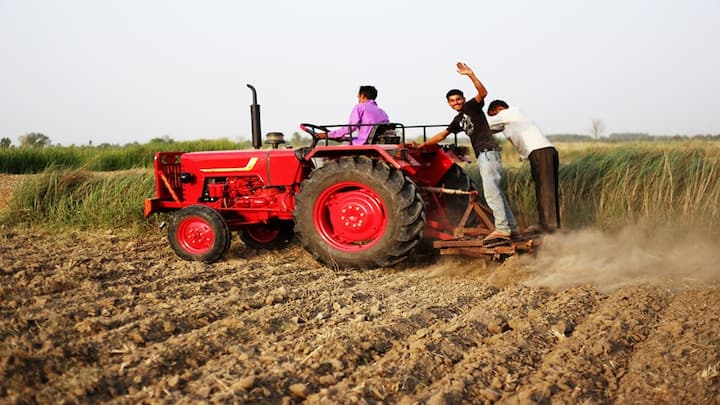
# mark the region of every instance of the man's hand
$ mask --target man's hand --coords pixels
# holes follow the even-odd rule
[[[469,77],[473,83],[478,92],[478,93],[474,98],[478,103],[482,102],[487,95],[488,94],[487,90],[474,73],[471,68],[464,63],[460,62],[456,62],[457,70],[461,75],[465,75]]]
[[[328,138],[327,133],[323,132],[320,132],[314,135],[318,139],[326,139]]]
[[[464,63],[460,62],[456,62],[458,63],[456,64],[458,73],[462,74],[463,75],[472,75],[473,73],[472,69]]]

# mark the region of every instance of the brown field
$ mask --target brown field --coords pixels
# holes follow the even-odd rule
[[[720,244],[701,239],[646,235],[631,230],[612,237],[593,230],[549,236],[537,256],[513,258],[501,265],[463,258],[417,256],[397,268],[366,271],[341,271],[322,267],[298,246],[271,253],[248,249],[237,239],[223,261],[210,265],[176,259],[160,232],[140,237],[108,232],[58,234],[39,230],[11,229],[0,236],[0,403],[430,403],[720,403]]]

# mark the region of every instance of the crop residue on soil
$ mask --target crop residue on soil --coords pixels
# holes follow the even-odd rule
[[[0,236],[0,402],[77,403],[113,402],[342,403],[716,403],[720,402],[720,286],[709,263],[718,263],[701,244],[682,246],[682,252],[695,254],[697,260],[674,262],[672,249],[637,244],[625,255],[629,241],[591,232],[549,238],[537,258],[514,258],[501,265],[460,258],[414,258],[400,267],[367,271],[336,271],[320,266],[298,246],[272,253],[249,249],[236,240],[223,261],[210,265],[176,259],[161,234],[133,237],[107,233],[50,234],[38,231],[14,231]],[[648,284],[645,280],[653,271],[661,275]],[[682,264],[679,271],[671,269],[673,262]]]

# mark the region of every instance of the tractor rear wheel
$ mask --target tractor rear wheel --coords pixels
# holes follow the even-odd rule
[[[414,182],[401,171],[391,167],[383,161],[363,156],[352,156],[330,161],[315,171],[301,185],[300,191],[296,197],[296,208],[294,214],[295,230],[301,245],[318,260],[329,267],[352,268],[367,268],[391,266],[407,258],[420,241],[425,227],[424,203]]]
[[[293,221],[278,221],[265,224],[261,224],[249,225],[240,231],[240,238],[246,245],[252,248],[258,249],[275,250],[284,248],[290,243],[294,235]]]
[[[219,259],[226,251],[230,245],[231,232],[226,220],[214,209],[200,205],[192,205],[175,212],[168,229],[168,238],[172,248],[178,256],[186,260],[199,261],[211,263]]]

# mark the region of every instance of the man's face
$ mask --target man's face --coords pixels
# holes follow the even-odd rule
[[[465,98],[463,96],[457,95],[452,95],[447,99],[448,101],[448,105],[452,108],[457,111],[461,111],[465,102]]]
[[[498,114],[501,111],[505,109],[506,108],[502,106],[498,106],[491,109],[488,109],[488,115],[490,116],[494,116]]]

